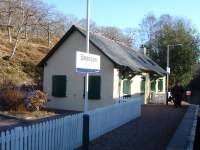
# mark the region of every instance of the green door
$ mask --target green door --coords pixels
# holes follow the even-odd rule
[[[141,93],[145,93],[145,78],[142,78],[141,83],[141,88],[140,86],[141,90]]]
[[[161,79],[159,79],[158,84],[158,90],[159,92],[163,92],[163,80]]]
[[[155,80],[151,82],[151,91],[156,92],[156,81]]]
[[[127,79],[123,80],[123,94],[128,95],[130,95],[131,94],[130,90],[131,92],[131,81]]]

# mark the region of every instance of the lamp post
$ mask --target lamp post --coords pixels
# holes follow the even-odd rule
[[[167,45],[167,68],[166,66],[167,76],[166,89],[166,105],[168,105],[168,96],[169,82],[169,76],[170,72],[169,61],[169,55],[170,47],[182,46],[182,44],[176,44],[174,45]]]

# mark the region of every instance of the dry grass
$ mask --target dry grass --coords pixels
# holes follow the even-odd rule
[[[0,114],[11,116],[13,116],[21,119],[30,120],[39,119],[52,116],[56,115],[57,114],[53,112],[43,111],[39,111],[31,112],[20,110],[22,111],[0,111]]]
[[[14,57],[12,60],[8,60],[4,59],[5,56],[9,56],[11,53],[12,46],[9,42],[6,36],[0,32],[0,79],[4,77],[11,79],[17,84],[35,84],[39,82],[40,78],[41,70],[37,69],[36,66],[49,50],[49,49],[45,43],[46,42],[39,39],[32,42],[30,40],[27,44],[27,41],[23,40],[21,40],[20,44],[17,49]]]

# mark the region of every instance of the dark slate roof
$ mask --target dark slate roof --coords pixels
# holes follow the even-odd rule
[[[130,68],[132,71],[137,72],[154,72],[160,75],[166,74],[165,70],[164,70],[148,57],[134,50],[133,49],[122,44],[117,43],[114,41],[107,38],[106,38],[100,34],[96,33],[90,33],[90,42],[113,62],[118,65]],[[73,31],[77,31],[81,33],[84,36],[86,36],[86,30],[80,27],[73,25],[69,30],[61,39],[52,49],[42,60],[38,65],[43,66],[46,62],[54,53],[59,47],[59,46],[63,44],[66,39],[70,36]]]
[[[166,74],[166,71],[162,68],[160,66],[147,56],[137,51],[132,49],[133,48],[127,47],[126,46],[127,51],[132,58],[135,59],[148,69],[150,71],[156,72],[158,74],[162,74],[160,75],[165,74]]]

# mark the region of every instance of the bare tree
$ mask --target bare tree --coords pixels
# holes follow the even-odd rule
[[[99,29],[96,24],[93,20],[90,20],[90,30],[93,32],[98,32],[99,30]],[[80,20],[77,22],[78,25],[86,29],[86,22],[88,21],[84,18]]]
[[[1,0],[0,3],[0,10],[1,16],[0,20],[1,18],[1,22],[0,26],[3,27],[5,27],[7,30],[10,44],[12,41],[11,29],[15,26],[12,25],[12,20],[15,14],[15,12],[18,7],[19,6],[15,5],[17,3],[13,0]]]
[[[137,30],[133,28],[126,28],[125,31],[124,31],[127,38],[127,45],[131,47],[134,45],[136,46],[136,36]]]
[[[155,27],[157,19],[156,18],[153,14],[149,14],[143,19],[141,24],[139,24],[140,27],[139,32],[142,44],[143,43],[147,41],[151,41],[153,39]]]
[[[21,40],[25,40],[22,42],[26,43],[32,40],[43,41],[47,43],[49,47],[62,37],[67,30],[74,24],[78,24],[85,27],[86,21],[85,19],[78,20],[77,18],[71,15],[63,15],[62,13],[58,12],[52,7],[50,7],[44,3],[40,0],[0,0],[0,26],[6,29],[10,43],[12,47],[11,52],[10,58],[11,60],[14,56]],[[132,42],[134,37],[134,31],[130,29],[124,30],[114,27],[98,27],[94,21],[91,21],[90,27],[93,32],[101,32],[102,35],[106,37],[119,43],[123,43],[129,46],[132,46]]]
[[[132,46],[132,44],[134,36],[134,31],[132,29],[128,29],[124,31],[119,28],[115,27],[101,27],[100,29],[99,27],[99,32],[104,36],[118,43],[124,44],[130,47]]]
[[[20,41],[23,28],[26,27],[27,24],[30,18],[33,17],[37,10],[36,8],[35,10],[32,4],[35,2],[32,0],[19,0],[18,3],[19,6],[17,7],[20,9],[16,10],[16,11],[18,15],[17,15],[15,19],[18,19],[16,20],[15,29],[16,33],[15,37],[15,41],[13,43],[12,53],[10,57],[10,59],[12,59],[16,51],[18,45]]]

